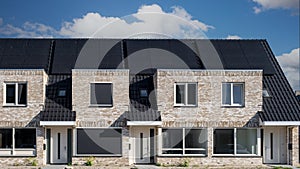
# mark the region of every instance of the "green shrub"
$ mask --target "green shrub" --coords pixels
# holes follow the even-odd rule
[[[94,163],[95,157],[94,157],[90,156],[92,157],[87,158],[85,165],[88,166],[92,166]]]
[[[187,159],[185,159],[185,160],[177,166],[182,167],[189,167],[190,163],[189,165],[190,161]]]
[[[26,165],[33,166],[37,166],[38,164],[38,162],[36,158],[28,158],[26,161]]]

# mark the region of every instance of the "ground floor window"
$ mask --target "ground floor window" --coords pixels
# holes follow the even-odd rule
[[[3,149],[12,148],[12,139],[13,141],[12,134],[12,129],[0,129],[0,148]]]
[[[15,148],[35,148],[36,144],[36,133],[35,129],[15,129]]]
[[[30,156],[35,155],[36,143],[36,129],[30,128],[3,128],[1,129],[0,130],[0,155],[19,155]]]
[[[178,129],[170,128],[164,128],[166,129],[162,129],[162,154],[177,155],[206,155],[207,149],[207,131],[206,129],[194,128],[182,128]]]
[[[215,129],[214,131],[213,142],[214,146],[213,153],[216,154],[226,154],[241,155],[245,154],[250,155],[248,154],[254,155],[258,155],[258,130],[256,129],[242,128],[235,128],[233,129]]]
[[[77,128],[77,154],[80,155],[121,155],[122,153],[122,129],[120,128]]]

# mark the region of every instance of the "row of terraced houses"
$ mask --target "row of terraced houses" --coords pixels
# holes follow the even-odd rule
[[[299,142],[300,108],[293,91],[266,40],[211,40],[189,39],[181,40],[167,39],[0,39],[0,165],[24,165],[28,159],[36,159],[39,166],[51,164],[69,164],[84,165],[88,157],[95,157],[95,165],[125,166],[143,163],[176,165],[187,159],[191,165],[203,166],[208,165],[233,165],[254,166],[266,164],[290,164],[295,166],[299,164]]]

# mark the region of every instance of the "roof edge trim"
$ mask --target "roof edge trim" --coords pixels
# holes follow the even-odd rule
[[[300,126],[300,121],[265,121],[260,125],[265,126]]]
[[[162,124],[162,122],[160,121],[127,121],[127,126],[161,126]]]
[[[76,122],[74,121],[40,121],[40,126],[75,126],[76,124]]]

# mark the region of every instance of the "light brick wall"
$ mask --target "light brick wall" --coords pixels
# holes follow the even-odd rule
[[[72,70],[72,92],[73,110],[76,111],[77,121],[77,127],[109,127],[126,111],[128,111],[129,101],[129,70]],[[113,84],[113,107],[94,107],[90,106],[90,83],[96,83],[108,82]]]
[[[0,127],[23,127],[28,126],[29,123],[32,122],[33,118],[37,116],[43,108],[44,103],[45,99],[45,88],[47,76],[43,70],[5,70],[1,69],[0,72],[0,105],[1,103],[0,111],[0,115],[1,119],[0,123]],[[4,89],[4,82],[27,82],[27,107],[5,107],[3,101],[5,96]],[[33,124],[34,126],[34,121]]]
[[[197,71],[183,70],[158,70],[156,75],[157,81],[157,98],[158,108],[162,113],[163,127],[186,127],[190,126],[205,127],[243,127],[257,112],[262,110],[262,71],[225,71],[201,70]],[[198,103],[197,107],[174,107],[174,82],[198,82]],[[245,83],[245,107],[228,108],[222,107],[221,100],[222,87],[222,82],[241,82]]]
[[[0,118],[1,116],[0,124],[0,128],[10,128],[14,127],[18,128],[29,127],[37,127],[37,142],[36,157],[0,157],[0,165],[24,165],[33,160],[34,159],[38,160],[38,164],[42,166],[44,155],[43,147],[44,133],[44,129],[38,126],[39,120],[37,116],[43,108],[45,99],[46,93],[45,87],[47,82],[47,75],[44,71],[40,69],[34,70],[8,70],[2,69],[0,72]],[[3,100],[5,96],[4,89],[4,82],[27,82],[27,107],[11,107],[4,106],[4,102]]]
[[[201,157],[158,157],[157,159],[157,163],[167,166],[169,165],[173,165],[177,166],[184,163],[184,161],[189,161],[189,165],[192,166],[198,166],[201,168],[206,168],[214,166],[218,166],[217,168],[221,167],[231,168],[231,166],[234,167],[242,167],[249,168],[262,166],[262,157],[250,157],[252,158],[246,157],[217,157],[213,158]]]
[[[292,128],[292,136],[289,137],[292,137],[292,165],[295,166],[299,166],[299,126],[296,126]]]
[[[248,121],[253,119],[257,112],[262,110],[262,71],[229,71],[199,70],[195,71],[187,70],[158,70],[155,76],[157,83],[156,87],[157,91],[157,98],[158,108],[161,112],[163,125],[162,127],[206,127],[208,132],[207,157],[170,157],[160,156],[156,159],[158,163],[175,165],[186,159],[189,159],[191,165],[252,165],[262,165],[262,157],[249,157],[245,161],[243,157],[217,157],[213,156],[213,128],[236,127],[242,127],[246,125]],[[198,105],[195,107],[178,107],[174,106],[174,84],[177,82],[198,82]],[[222,94],[222,82],[241,82],[245,84],[245,107],[223,107],[221,102]]]
[[[122,119],[125,111],[128,111],[129,105],[129,70],[78,70],[76,69],[72,71],[72,92],[73,110],[76,111],[77,120],[76,127],[122,127],[122,157],[96,157],[95,162],[96,165],[104,165],[115,164],[112,166],[124,165],[128,164],[129,133],[128,128],[123,126],[126,125]],[[90,83],[96,83],[108,82],[113,84],[113,107],[94,107],[90,106]],[[73,164],[77,164],[81,165],[85,163],[88,157],[77,157],[75,156],[72,158]]]

